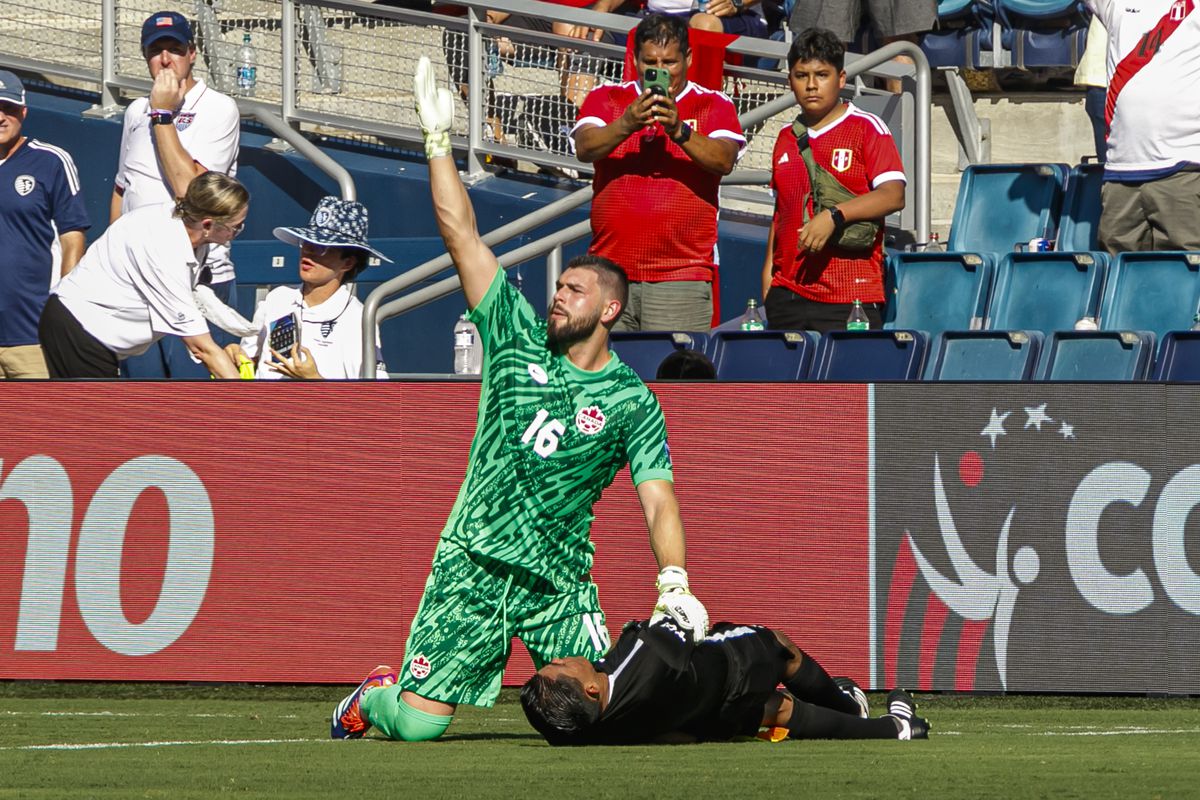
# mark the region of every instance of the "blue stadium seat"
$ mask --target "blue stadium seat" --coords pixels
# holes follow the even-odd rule
[[[1120,254],[1110,265],[1099,313],[1099,326],[1105,330],[1147,330],[1161,338],[1167,331],[1189,329],[1200,306],[1200,253],[1166,252],[1128,252]]]
[[[1001,39],[1004,48],[1011,52],[1012,66],[1022,69],[1041,67],[1077,67],[1084,50],[1090,14],[1082,0],[997,0],[996,10],[1001,27]]]
[[[885,306],[884,329],[918,329],[933,337],[945,330],[977,329],[981,327],[992,284],[993,266],[991,254],[936,252],[894,253],[885,264],[888,302]]]
[[[724,381],[788,381],[803,380],[807,375],[816,346],[814,340],[804,332],[767,330],[761,331],[715,331],[710,334],[709,350],[717,371],[717,379]]]
[[[1053,238],[1053,229],[1058,220],[1068,168],[1065,164],[1049,163],[1045,164],[976,164],[967,167],[962,176],[948,241],[948,250],[973,252],[986,251],[1001,253],[1012,251],[1015,246],[1035,238]]]
[[[984,328],[991,330],[1035,330],[1048,334],[1057,330],[1071,330],[1077,320],[1085,316],[1096,317],[1108,264],[1107,253],[1026,252],[1006,254],[1000,261]]]
[[[706,334],[693,332],[642,331],[640,332],[614,332],[610,337],[610,348],[616,352],[621,361],[627,364],[644,380],[654,380],[659,366],[663,360],[674,351],[684,349],[698,350],[704,352],[707,348],[708,338]]]
[[[947,331],[936,338],[925,376],[927,380],[978,381],[1025,381],[1033,379],[1043,344],[1043,335],[1036,331]]]
[[[824,334],[818,347],[811,373],[813,380],[851,382],[898,381],[917,380],[921,376],[925,361],[928,339],[923,332],[912,330],[888,330],[884,331],[832,331]]]
[[[1098,249],[1098,228],[1101,209],[1101,189],[1103,181],[1104,163],[1087,163],[1072,167],[1069,174],[1057,234],[1056,249],[1062,251],[1088,251]]]
[[[992,49],[993,35],[994,11],[991,3],[978,0],[939,0],[937,8],[937,24],[934,30],[927,32],[921,37],[920,44],[932,67],[956,67],[979,68],[985,66],[980,54]]]
[[[1131,381],[1144,380],[1149,374],[1154,348],[1155,334],[1143,331],[1061,331],[1053,334],[1043,360],[1042,379],[1049,381]]]
[[[1184,331],[1169,331],[1162,340],[1152,379],[1162,381],[1200,382],[1200,330],[1188,330]]]

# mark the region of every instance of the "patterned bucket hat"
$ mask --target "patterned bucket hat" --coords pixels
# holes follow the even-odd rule
[[[368,244],[366,236],[368,227],[368,211],[360,202],[343,200],[330,195],[321,199],[313,213],[308,227],[277,227],[272,231],[276,238],[287,243],[298,246],[303,242],[324,246],[352,247],[364,250],[392,264],[390,259]]]

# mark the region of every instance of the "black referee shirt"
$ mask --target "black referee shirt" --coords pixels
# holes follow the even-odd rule
[[[665,733],[682,732],[700,736],[720,710],[725,697],[729,661],[717,646],[695,646],[687,633],[676,627],[668,617],[650,626],[646,621],[627,624],[616,644],[596,665],[597,670],[609,675],[610,699],[598,721],[582,735],[580,743],[599,744],[630,744],[654,741]]]

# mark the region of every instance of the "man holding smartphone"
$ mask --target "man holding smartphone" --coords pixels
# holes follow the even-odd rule
[[[593,238],[589,251],[622,265],[630,277],[630,300],[613,330],[709,330],[712,322],[720,179],[732,170],[746,143],[733,103],[725,95],[687,80],[687,72],[692,60],[686,19],[652,13],[637,26],[634,43],[639,80],[598,87],[586,99],[572,133],[577,156],[582,162],[595,164],[594,195],[591,210]]]

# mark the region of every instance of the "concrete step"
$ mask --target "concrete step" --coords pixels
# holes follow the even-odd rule
[[[1084,110],[1083,94],[1079,92],[1064,91],[1060,92],[1016,92],[977,95],[974,100],[975,113],[982,120],[991,120],[991,163],[1061,162],[1073,165],[1079,163],[1083,156],[1094,154],[1091,124]],[[955,207],[960,178],[958,144],[949,118],[953,111],[948,95],[935,95],[931,131],[932,166],[931,215],[933,228],[945,240]]]

